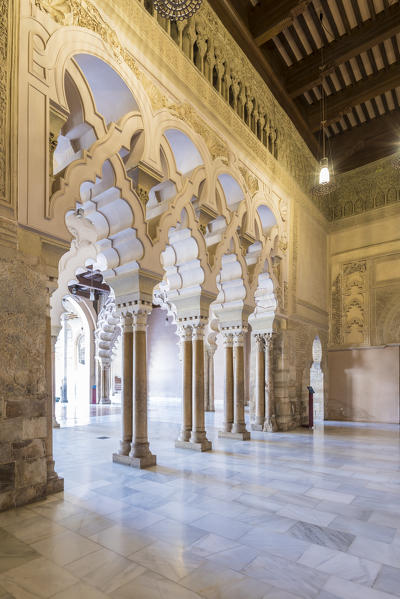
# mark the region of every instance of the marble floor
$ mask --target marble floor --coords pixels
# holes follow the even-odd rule
[[[312,433],[307,430],[266,435],[254,432],[252,441],[244,442],[215,438],[223,413],[207,414],[207,426],[215,451],[204,454],[173,448],[180,416],[178,403],[155,401],[150,405],[150,434],[152,450],[157,454],[158,466],[141,472],[110,461],[119,440],[120,416],[118,407],[97,408],[80,420],[79,414],[59,411],[62,428],[54,431],[56,468],[65,478],[65,492],[38,503],[0,514],[0,599],[54,598],[59,599],[277,599],[386,599],[400,596],[400,439],[398,426],[327,423]]]

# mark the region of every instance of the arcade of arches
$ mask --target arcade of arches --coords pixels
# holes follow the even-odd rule
[[[176,525],[214,537],[202,546],[201,534],[191,540],[190,555],[182,554],[180,573],[155,568],[161,590],[156,592],[148,580],[135,595],[133,581],[160,559],[153,553],[134,575],[121,574],[120,588],[132,579],[132,594],[90,582],[90,575],[77,575],[75,594],[63,594],[50,575],[48,594],[19,594],[11,569],[24,566],[24,557],[3,568],[0,549],[0,596],[27,597],[275,597],[398,597],[400,570],[398,465],[400,304],[400,181],[385,189],[390,160],[386,158],[341,175],[343,188],[351,198],[365,193],[365,182],[374,179],[384,201],[350,216],[331,219],[331,199],[310,197],[317,163],[290,119],[206,1],[191,22],[166,23],[144,0],[21,0],[0,2],[0,357],[0,510],[17,509],[0,515],[0,531],[26,545],[26,560],[46,559],[76,575],[66,564],[95,551],[115,550],[100,540],[103,529],[130,525],[109,515],[124,510],[145,525],[130,529],[131,548],[120,552],[124,559],[145,546],[143,527],[160,525],[165,534],[153,542],[168,544],[167,523],[174,521],[171,505],[164,513],[154,496],[173,489],[181,500],[203,484],[216,525],[202,526],[204,504],[182,509]],[[49,536],[71,534],[67,519],[94,500],[94,475],[84,480],[89,463],[100,480],[96,486],[145,492],[145,498],[106,509],[110,491],[89,534],[94,548],[68,558],[50,557]],[[229,594],[200,590],[200,577],[217,577],[229,568],[239,573]],[[259,554],[267,537],[275,562],[268,571],[287,570],[293,585],[263,577]],[[233,551],[241,526],[250,546],[247,561]],[[38,514],[61,530],[42,532],[28,526]],[[351,544],[351,565],[328,569],[334,553],[343,556]],[[314,429],[309,429],[309,387],[314,388]],[[31,532],[16,534],[19,513]],[[201,561],[226,551],[225,561]],[[234,510],[220,507],[240,496]],[[382,490],[390,497],[379,513]],[[264,540],[250,536],[261,528]],[[363,549],[363,534],[373,546]],[[193,487],[178,486],[189,478]],[[178,587],[185,575],[190,581]]]

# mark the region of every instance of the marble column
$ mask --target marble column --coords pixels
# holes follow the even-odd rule
[[[234,333],[234,342],[233,346],[234,352],[234,420],[232,428],[232,432],[237,438],[246,439],[250,439],[250,434],[245,425],[244,406],[244,331],[239,331]]]
[[[230,433],[232,428],[234,415],[234,407],[233,400],[234,402],[233,373],[233,335],[227,332],[223,332],[225,355],[224,400],[224,417],[223,430],[218,432],[219,437],[224,433]]]
[[[264,334],[255,334],[254,336],[256,356],[255,389],[255,420],[252,426],[252,430],[262,431],[264,426],[265,416],[265,338]]]
[[[52,369],[51,373],[52,379],[52,424],[53,428],[60,428],[60,425],[56,418],[55,412],[56,402],[56,388],[55,365],[55,348],[57,340],[57,335],[51,334],[51,365]]]
[[[215,412],[214,395],[214,361],[215,347],[208,347],[206,353],[206,365],[207,377],[206,392],[207,394],[205,402],[205,407],[206,411]]]
[[[149,447],[148,434],[147,362],[146,331],[149,308],[147,305],[135,309],[133,316],[134,352],[134,420],[132,449],[129,457],[131,466],[139,468],[144,468],[156,465],[156,456],[152,454]]]
[[[211,442],[207,440],[205,429],[204,392],[204,325],[200,323],[195,323],[192,328],[192,431],[190,441],[192,447],[201,451],[206,451],[212,448]]]
[[[68,314],[63,312],[63,346],[64,350],[63,355],[63,365],[64,363],[63,379],[61,397],[61,403],[68,403],[68,379],[67,381],[68,375],[68,333],[67,328]]]
[[[123,360],[122,391],[122,411],[121,415],[122,423],[122,437],[119,452],[113,454],[113,461],[123,463],[129,462],[129,453],[131,448],[132,438],[133,408],[133,342],[132,315],[127,313],[122,315],[122,354]]]
[[[111,404],[110,393],[110,364],[101,364],[101,397],[100,404]]]
[[[265,347],[266,367],[265,378],[266,382],[265,397],[265,420],[263,430],[269,432],[276,432],[277,430],[273,384],[273,343],[274,337],[273,333],[267,333],[265,336]]]
[[[192,430],[192,326],[181,326],[179,329],[179,333],[181,341],[182,363],[182,429],[175,445],[180,448],[180,443],[189,443]]]

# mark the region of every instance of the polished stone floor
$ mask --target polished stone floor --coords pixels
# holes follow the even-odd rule
[[[62,427],[54,433],[57,471],[65,477],[65,492],[42,502],[0,514],[0,599],[15,598],[98,599],[108,597],[115,599],[381,599],[400,596],[400,439],[398,426],[330,423],[312,433],[306,429],[284,434],[254,434],[251,442],[215,439],[222,412],[207,415],[207,425],[215,451],[203,454],[173,448],[179,421],[179,404],[154,401],[150,407],[150,443],[158,459],[158,466],[146,471],[137,471],[111,462],[111,454],[118,447],[120,420],[119,407],[85,409],[83,414],[71,407],[57,408]]]

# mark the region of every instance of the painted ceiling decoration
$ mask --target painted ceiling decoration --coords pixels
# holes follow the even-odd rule
[[[315,155],[314,140],[319,138],[321,115],[321,80],[327,99],[326,132],[335,160],[335,171],[344,172],[400,151],[400,0],[280,0],[210,0],[211,5],[264,78],[295,124]],[[321,48],[323,48],[324,63],[321,67]],[[324,27],[319,26],[322,15]]]

